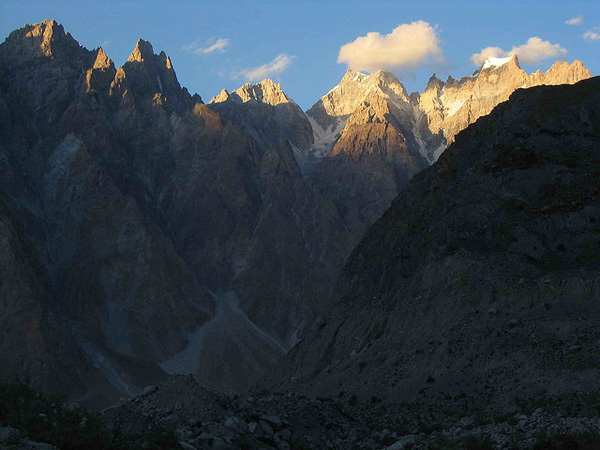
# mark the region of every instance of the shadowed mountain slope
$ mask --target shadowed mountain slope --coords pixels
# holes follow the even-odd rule
[[[597,349],[600,288],[600,177],[600,78],[592,78],[572,86],[540,87],[516,91],[509,100],[459,134],[454,143],[433,166],[416,175],[352,253],[338,282],[335,308],[289,356],[288,365],[293,387],[314,392],[336,391],[393,398],[411,398],[427,390],[455,395],[465,391],[499,403],[525,393],[570,391],[596,387],[600,356]]]
[[[85,50],[53,20],[15,30],[0,47],[0,152],[3,160],[1,201],[6,265],[2,315],[6,337],[0,340],[0,356],[6,377],[30,373],[36,386],[80,396],[104,378],[104,385],[94,397],[100,403],[116,395],[130,394],[173,373],[194,373],[207,385],[224,389],[243,389],[272,368],[325,306],[316,301],[329,293],[340,268],[358,236],[320,189],[302,177],[293,153],[295,146],[309,147],[312,136],[303,112],[273,83],[264,83],[261,92],[247,88],[235,95],[251,102],[228,102],[220,115],[179,85],[169,57],[140,38],[127,62],[117,69],[102,49]],[[23,336],[22,351],[14,348],[15,335]],[[295,136],[296,123],[288,115],[304,117]]]

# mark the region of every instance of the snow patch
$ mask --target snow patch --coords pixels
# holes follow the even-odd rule
[[[128,384],[123,379],[114,365],[111,360],[106,357],[90,342],[84,339],[79,339],[79,343],[84,352],[89,356],[93,363],[104,375],[115,388],[124,393],[130,396],[133,394]]]
[[[507,63],[513,59],[513,56],[508,56],[510,57],[498,58],[494,57],[490,57],[485,61],[483,67],[482,65],[482,70],[485,69],[499,67]]]
[[[415,119],[412,129],[412,133],[419,147],[419,152],[426,160],[430,165],[433,162],[427,148],[427,146],[421,135],[419,127],[422,121],[425,116],[426,115],[416,108],[414,109]]]
[[[159,75],[156,76],[160,91],[161,95],[163,92],[163,88],[161,80]]]
[[[336,125],[333,125],[325,129],[319,124],[312,117],[307,115],[308,119],[313,131],[314,141],[311,151],[312,155],[318,159],[322,159],[328,155],[337,137],[344,128],[346,126],[347,118],[337,117],[336,120]]]
[[[457,113],[467,100],[465,99],[455,98],[451,101],[447,98],[445,90],[439,98],[439,99],[443,106],[444,116],[447,117],[451,117]]]
[[[433,156],[434,159],[433,160],[434,162],[438,160],[441,155],[445,150],[447,146],[447,143],[445,139],[444,139],[442,143],[435,149]]]
[[[75,158],[77,153],[82,145],[82,141],[74,136],[74,134],[68,134],[59,145],[53,155],[50,161],[51,163],[51,169],[48,175],[46,175],[48,183],[52,186],[56,184],[69,170],[70,166]]]
[[[445,116],[447,117],[451,117],[457,113],[462,107],[464,104],[466,100],[456,99],[448,105],[444,105]]]
[[[286,340],[287,347],[291,349],[301,341],[300,334],[303,331],[306,324],[306,320],[304,316],[302,316],[302,320],[299,326],[293,329],[292,333],[290,334]]]

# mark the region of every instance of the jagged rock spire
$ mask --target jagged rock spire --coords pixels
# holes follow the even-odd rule
[[[151,43],[143,39],[139,39],[136,44],[136,46],[129,57],[127,61],[130,62],[136,61],[141,62],[150,58],[154,56],[154,51]]]
[[[51,58],[56,61],[70,66],[74,68],[82,65],[91,64],[90,57],[93,53],[83,48],[70,34],[65,32],[64,28],[54,20],[45,20],[38,24],[26,24],[23,28],[13,31],[2,45],[2,53],[15,62],[31,58],[42,57]]]
[[[113,67],[114,69],[114,64],[112,60],[106,55],[105,51],[101,48],[99,48],[97,52],[96,58],[94,62],[93,69],[109,69],[107,68]]]

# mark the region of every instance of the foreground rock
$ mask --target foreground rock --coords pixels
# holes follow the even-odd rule
[[[147,429],[148,424],[157,422],[174,431],[183,449],[225,449],[248,448],[281,449],[344,449],[461,448],[478,445],[482,448],[532,448],[554,438],[568,442],[600,441],[600,425],[596,395],[528,398],[504,408],[491,408],[470,395],[455,397],[424,395],[411,402],[389,402],[376,397],[366,400],[360,400],[341,391],[335,395],[314,398],[292,393],[275,393],[267,391],[257,391],[248,396],[230,396],[214,393],[200,386],[191,378],[181,377],[150,389],[143,395],[124,401],[103,412],[104,419],[127,433],[140,433]]]

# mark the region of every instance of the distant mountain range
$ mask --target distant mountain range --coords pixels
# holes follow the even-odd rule
[[[573,83],[591,76],[581,63],[557,63],[545,74],[525,75],[515,59],[488,62],[472,76],[443,83],[433,76],[423,94],[409,94],[392,74],[382,71],[368,75],[349,71],[336,87],[305,113],[270,79],[231,92],[224,91],[207,104],[180,86],[168,55],[155,53],[151,44],[140,39],[127,62],[117,69],[102,49],[85,50],[53,20],[15,30],[0,47],[0,283],[0,364],[5,378],[27,373],[36,385],[96,404],[104,404],[167,378],[170,373],[193,373],[210,388],[241,390],[277,367],[286,353],[316,325],[331,307],[340,270],[353,249],[413,176],[435,162],[457,133],[507,99],[515,89],[541,84]]]

